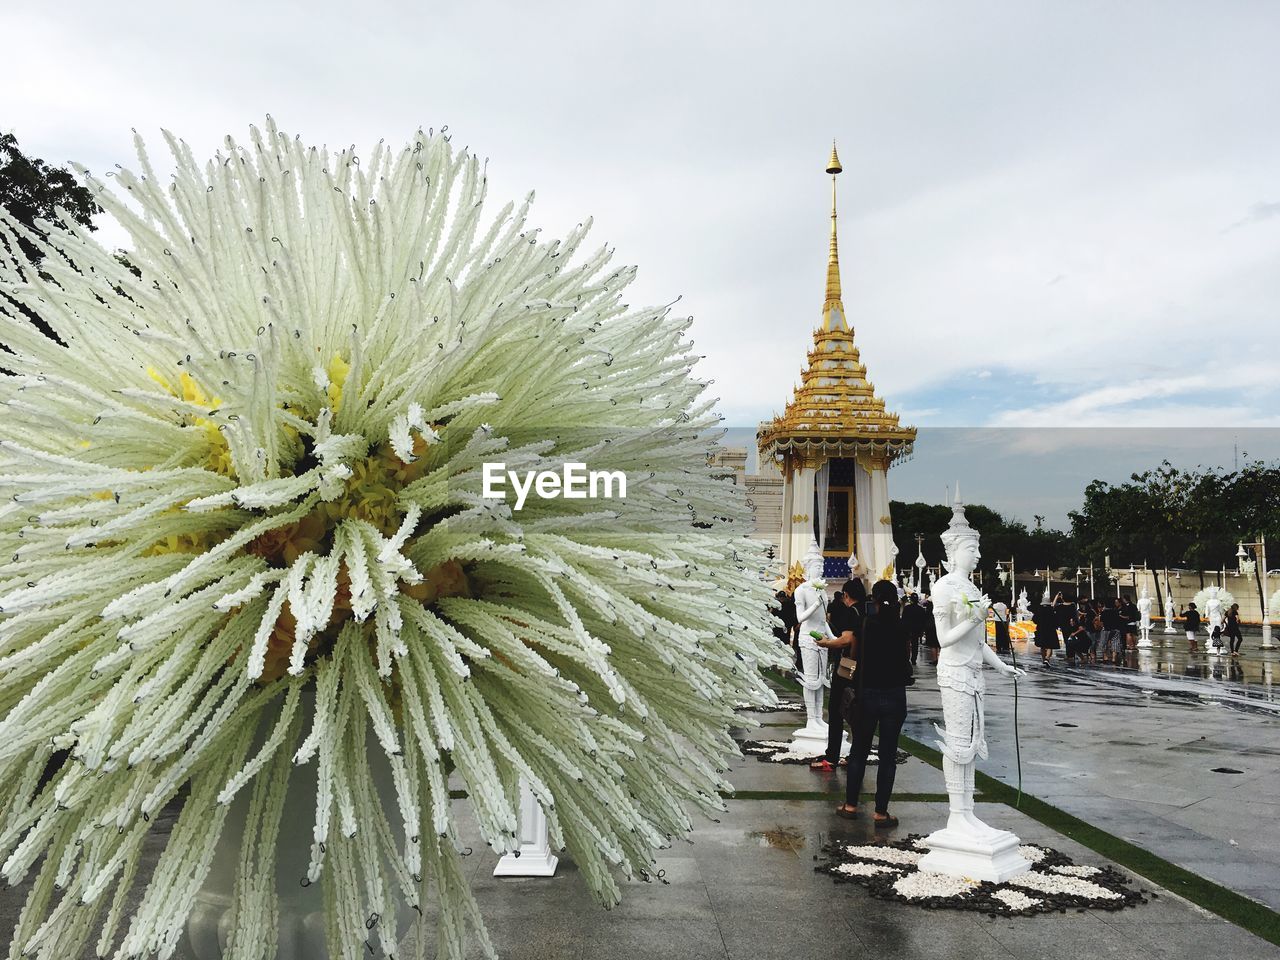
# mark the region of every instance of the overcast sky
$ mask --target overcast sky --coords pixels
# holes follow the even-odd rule
[[[25,150],[54,162],[77,159],[96,171],[132,163],[131,126],[163,153],[158,130],[168,126],[205,155],[267,114],[310,143],[367,145],[443,124],[489,162],[492,196],[506,200],[536,188],[535,221],[555,233],[590,215],[621,261],[641,267],[631,302],[680,302],[729,423],[747,426],[781,408],[797,375],[822,303],[829,185],[823,171],[833,136],[839,141],[844,301],[877,388],[904,420],[924,426],[1145,426],[1237,428],[1280,425],[1280,56],[1280,5],[1272,2],[738,3],[241,3],[70,3],[0,12],[6,62],[0,90],[0,128],[15,130]]]

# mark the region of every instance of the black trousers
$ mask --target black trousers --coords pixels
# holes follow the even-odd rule
[[[828,697],[828,741],[825,759],[835,765],[839,758],[839,752],[847,719],[843,708],[846,692],[853,682],[845,679],[833,670]]]
[[[996,650],[1000,653],[1006,653],[1011,651],[1011,647],[1009,625],[1007,621],[1001,621],[997,620],[995,623],[995,632]]]
[[[878,752],[879,758],[875,799],[875,812],[886,813],[896,776],[898,740],[906,717],[906,687],[893,688],[865,688],[860,691],[856,707],[853,711],[853,739],[849,762],[846,789],[846,803],[856,807],[861,789],[874,733],[879,730]]]
[[[1234,632],[1226,635],[1230,641],[1230,652],[1235,653],[1239,652],[1243,639],[1242,634],[1238,632]]]

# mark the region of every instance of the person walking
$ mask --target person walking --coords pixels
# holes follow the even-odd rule
[[[932,618],[924,606],[920,604],[918,596],[913,593],[908,596],[906,604],[902,611],[902,621],[909,645],[911,664],[917,664],[919,648],[928,635],[928,622]]]
[[[858,661],[856,676],[858,693],[853,714],[853,740],[846,786],[846,802],[835,809],[838,815],[851,819],[857,816],[858,803],[873,738],[878,729],[878,761],[873,822],[876,828],[890,828],[898,825],[898,819],[887,811],[896,775],[898,740],[907,715],[906,690],[910,676],[908,648],[901,622],[896,588],[890,580],[880,580],[873,586],[867,614],[852,648]]]
[[[1136,605],[1130,598],[1125,597],[1121,604],[1121,616],[1124,633],[1124,644],[1122,650],[1124,652],[1136,650],[1137,645],[1140,614]]]
[[[1090,600],[1086,609],[1085,616],[1090,642],[1088,658],[1090,663],[1096,665],[1104,640],[1105,630],[1102,618],[1102,606],[1100,601]]]
[[[925,615],[925,646],[929,651],[931,663],[937,664],[941,648],[937,634],[936,623],[933,612],[933,603],[931,598],[926,597],[921,605]]]
[[[860,579],[849,579],[838,594],[829,611],[829,623],[833,639],[816,641],[828,650],[828,657],[838,665],[841,658],[854,656],[851,650],[855,638],[861,627],[862,615],[861,606],[866,596],[865,586]],[[824,756],[810,763],[810,769],[817,771],[832,771],[837,764],[846,764],[839,755],[848,716],[849,698],[855,678],[846,678],[833,668],[828,696],[828,743]]]
[[[1242,635],[1240,627],[1239,610],[1239,603],[1233,603],[1229,609],[1226,616],[1225,635],[1229,642],[1231,657],[1239,657],[1239,652],[1242,641]]]
[[[1009,621],[1009,611],[1007,605],[1002,602],[996,602],[992,607],[992,613],[994,621],[995,644],[997,653],[1011,653],[1011,648]]]
[[[1118,666],[1122,663],[1123,618],[1120,607],[1121,602],[1118,597],[1113,598],[1112,602],[1103,606],[1101,616],[1104,634],[1103,645],[1103,662]]]
[[[1042,662],[1045,666],[1050,666],[1053,651],[1059,648],[1060,644],[1058,630],[1057,611],[1051,604],[1041,603],[1035,609],[1033,613],[1033,619],[1035,626],[1034,644],[1041,650]]]
[[[1201,616],[1194,602],[1190,602],[1184,614],[1184,620],[1186,632],[1186,637],[1189,643],[1189,653],[1194,654],[1198,653],[1197,633],[1201,625]]]

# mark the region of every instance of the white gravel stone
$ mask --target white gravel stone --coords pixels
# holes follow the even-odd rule
[[[896,872],[893,867],[882,864],[855,862],[857,863],[842,863],[835,868],[836,872],[850,876],[871,876]]]
[[[1101,872],[1099,868],[1087,865],[1060,865],[1048,867],[1048,870],[1062,875],[1085,878],[1099,874]]]
[[[1057,874],[1038,873],[1033,871],[1008,880],[1009,885],[1029,889],[1048,894],[1068,894],[1084,898],[1098,900],[1121,899],[1122,895],[1083,879]]]
[[[893,887],[896,892],[907,899],[919,899],[931,897],[958,897],[972,890],[976,885],[976,881],[942,874],[915,871],[904,876],[895,882]]]
[[[1015,890],[1001,889],[993,892],[992,896],[1014,910],[1023,910],[1040,904],[1042,901]]]
[[[917,851],[903,850],[892,847],[876,845],[849,845],[844,848],[849,855],[867,859],[897,864],[917,865],[924,852]]]

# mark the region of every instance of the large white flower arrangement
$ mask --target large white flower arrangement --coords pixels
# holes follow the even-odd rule
[[[1209,598],[1209,588],[1204,588],[1197,592],[1192,599],[1202,617],[1206,614]],[[1236,602],[1234,595],[1224,588],[1218,588],[1217,597],[1221,604],[1224,615],[1231,605]]]
[[[394,953],[394,924],[369,924],[439,888],[438,954],[460,956],[470,925],[491,950],[461,872],[448,778],[465,790],[483,835],[500,853],[513,848],[520,779],[545,807],[554,844],[568,849],[594,893],[607,904],[620,895],[610,867],[642,873],[654,850],[692,827],[687,807],[718,810],[734,703],[770,700],[756,667],[780,656],[767,628],[763,548],[746,539],[743,498],[705,465],[713,401],[699,398],[685,327],[663,308],[631,310],[619,300],[634,271],[609,266],[609,249],[578,255],[588,226],[548,243],[525,224],[529,201],[484,220],[484,168],[440,133],[365,155],[309,147],[269,126],[202,165],[182,141],[169,138],[177,173],[162,180],[138,143],[140,173],[115,172],[115,188],[81,170],[102,206],[128,230],[132,245],[119,260],[78,227],[50,225],[44,241],[0,213],[7,252],[0,276],[0,482],[0,871],[8,882],[32,884],[10,954],[63,960],[93,942],[105,956],[171,955],[237,793],[251,794],[227,956],[274,957],[276,844],[290,771],[307,763],[318,770],[308,881],[325,884],[329,950],[341,957]],[[628,473],[626,500],[530,499],[521,512],[479,494],[486,459],[517,469],[555,469],[569,460]],[[152,877],[136,876],[151,817],[177,798],[183,808]],[[380,805],[369,772],[374,759],[392,773],[394,808]],[[20,235],[47,254],[39,272],[21,258]],[[18,307],[41,316],[62,342],[44,337]],[[146,886],[131,917],[123,909],[133,885]]]

